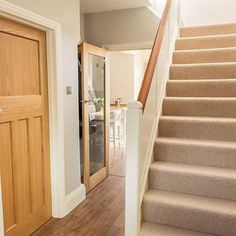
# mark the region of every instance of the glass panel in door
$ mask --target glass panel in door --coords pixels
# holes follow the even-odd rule
[[[88,107],[89,129],[89,145],[90,177],[96,173],[105,167],[105,108],[104,104],[105,100],[105,58],[97,55],[88,54],[88,96],[89,100]]]

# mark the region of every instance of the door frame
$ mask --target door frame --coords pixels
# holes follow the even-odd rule
[[[89,192],[108,176],[109,172],[109,145],[110,139],[109,141],[110,133],[109,129],[110,127],[110,91],[109,93],[110,87],[110,80],[108,68],[109,68],[108,61],[108,51],[103,48],[98,47],[84,42],[79,45],[79,50],[81,54],[82,74],[81,73],[82,99],[85,100],[89,100],[88,93],[87,94],[88,81],[83,79],[88,76],[88,60],[84,58],[91,54],[96,56],[105,57],[105,79],[104,88],[105,92],[104,115],[105,115],[104,120],[105,124],[104,125],[104,146],[105,144],[104,151],[104,161],[105,167],[101,169],[97,172],[91,176],[89,175],[90,171],[89,152],[89,134],[88,129],[89,125],[88,119],[89,121],[88,114],[88,108],[84,108],[88,105],[83,104],[83,135],[83,148],[82,153],[83,151],[84,170],[83,168],[84,183],[86,188],[86,192]],[[86,91],[84,90],[86,86]]]
[[[64,130],[63,107],[63,97],[64,93],[63,89],[62,66],[61,29],[61,25],[46,18],[29,11],[3,0],[0,0],[0,16],[32,27],[46,32],[47,59],[48,79],[48,92],[49,114],[49,123],[50,145],[50,154],[51,176],[52,213],[52,216],[59,218],[63,217],[70,212],[66,208],[65,179],[64,147]],[[0,182],[0,235],[4,235],[4,230],[2,206],[1,181]]]

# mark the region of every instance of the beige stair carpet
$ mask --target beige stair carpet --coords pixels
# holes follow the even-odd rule
[[[173,64],[170,69],[170,79],[167,84],[166,93],[163,103],[163,114],[159,123],[159,132],[154,149],[155,161],[150,165],[149,176],[149,188],[143,197],[141,236],[208,236],[212,235],[223,236],[236,236],[236,230],[236,24],[225,24],[221,25],[190,27],[181,29],[180,37],[176,42],[176,50],[173,55]]]

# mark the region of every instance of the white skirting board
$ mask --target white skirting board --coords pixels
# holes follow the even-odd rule
[[[67,195],[65,199],[64,214],[65,215],[69,214],[69,213],[77,207],[80,203],[86,199],[86,191],[85,186],[86,185],[82,184],[80,186],[68,195]]]

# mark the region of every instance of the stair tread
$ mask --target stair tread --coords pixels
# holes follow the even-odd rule
[[[214,235],[204,233],[200,233],[200,232],[182,229],[170,226],[152,223],[147,222],[143,222],[141,226],[141,231],[140,235],[143,236],[183,236],[212,236]]]
[[[173,101],[171,100],[186,101],[216,101],[214,102],[227,101],[225,102],[229,101],[234,102],[236,101],[236,97],[175,97],[171,96],[171,97],[168,96],[164,98],[164,100]]]
[[[234,131],[236,127],[236,118],[220,117],[222,118],[216,117],[202,116],[185,116],[181,115],[175,116],[176,115],[170,116],[165,116],[160,117],[159,124],[159,135],[165,137],[187,138],[194,139],[221,140],[226,141],[235,142],[236,138],[236,134]]]
[[[232,33],[234,34],[226,34],[208,35],[208,34],[200,36],[182,37],[177,39],[176,42],[176,50],[193,50],[215,48],[224,48],[235,47],[236,45],[236,33]]]
[[[236,149],[236,142],[224,141],[207,140],[191,139],[178,138],[170,137],[158,137],[156,140],[156,142],[167,143],[173,143],[182,144],[191,145],[195,145],[200,146],[198,145],[205,146],[217,147],[228,148]]]
[[[205,117],[189,116],[170,116],[164,115],[164,116],[162,115],[160,119],[173,120],[191,121],[195,122],[193,121],[208,122],[221,122],[223,123],[228,122],[226,123],[230,122],[234,123],[236,122],[236,118],[220,117],[221,118],[217,117]]]
[[[177,163],[160,161],[156,161],[151,164],[150,169],[153,171],[159,171],[157,170],[166,171],[180,173],[188,175],[191,174],[197,175],[214,177],[219,178],[226,178],[235,179],[236,182],[236,170],[234,169],[229,169],[216,167],[206,166],[196,165]]]
[[[236,47],[227,47],[225,48],[210,48],[196,49],[192,49],[180,50],[182,49],[178,50],[176,50],[172,53],[177,54],[187,54],[191,53],[206,52],[214,52],[229,51],[236,51]]]
[[[216,67],[223,66],[236,66],[236,62],[216,62],[212,63],[202,63],[186,64],[172,64],[171,67],[176,67],[180,68],[189,67],[212,67],[216,66],[214,67],[218,66]]]
[[[193,26],[188,26],[182,27],[179,29],[183,30],[188,29],[194,30],[195,29],[210,28],[208,27],[212,28],[223,27],[236,26],[236,23],[224,23],[222,24],[209,24],[205,25]]]
[[[236,32],[236,24],[234,23],[228,23],[224,24],[218,24],[208,25],[192,26],[184,27],[180,28],[180,36],[183,37],[191,37],[205,35],[214,35],[225,34],[223,35],[231,34],[235,32]]]
[[[150,189],[145,193],[144,198],[144,202],[147,202],[146,201],[155,203],[156,202],[161,202],[166,205],[179,206],[182,208],[188,208],[194,210],[200,210],[209,212],[213,212],[218,214],[227,215],[233,217],[236,219],[236,206],[235,201],[215,198],[196,195],[177,192],[163,191],[152,189]]]
[[[195,80],[197,79],[192,80],[190,79],[186,80],[186,79],[184,80],[182,79],[168,80],[167,83],[197,83],[195,84],[204,83],[214,83],[218,82],[217,83],[221,82],[228,83],[236,82],[236,78],[233,78],[229,79],[203,79]]]
[[[208,35],[197,36],[189,37],[182,37],[177,39],[177,41],[191,40],[202,39],[208,39],[223,38],[227,38],[236,37],[236,33],[232,33],[234,34],[224,34]]]
[[[191,64],[206,63],[211,64],[215,63],[228,62],[235,62],[236,60],[236,47],[229,47],[225,48],[207,48],[195,50],[191,49],[183,50],[177,50],[173,52],[173,63],[174,65],[179,64]]]

